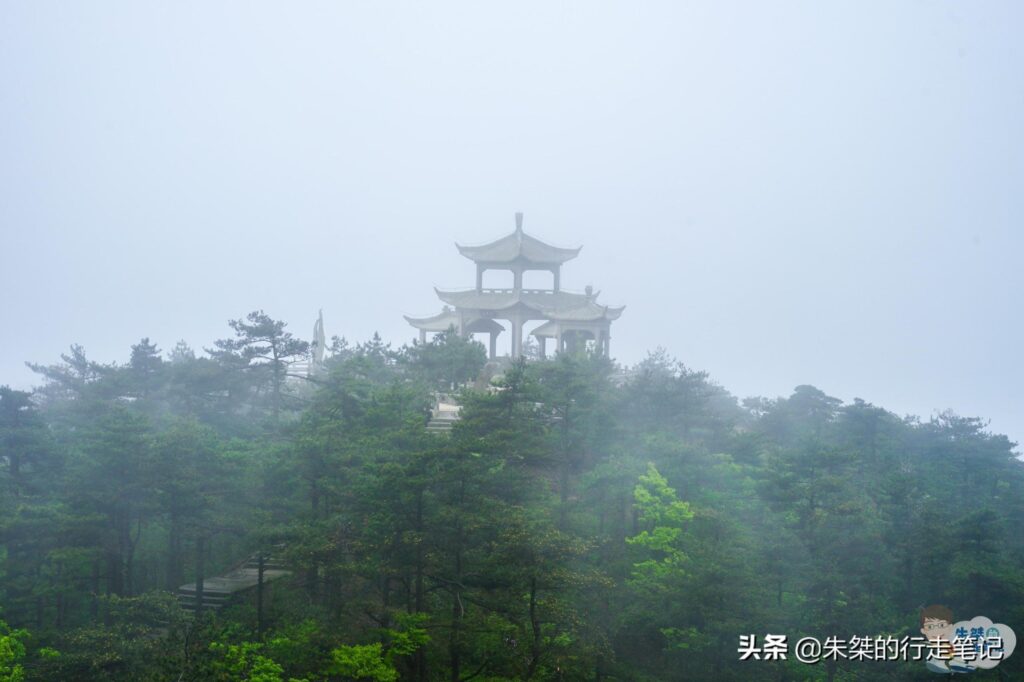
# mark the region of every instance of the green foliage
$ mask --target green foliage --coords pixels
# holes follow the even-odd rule
[[[235,338],[222,339],[215,342],[215,348],[209,351],[210,355],[229,372],[246,375],[248,387],[258,397],[263,390],[269,393],[271,414],[276,422],[290,396],[286,389],[286,381],[290,366],[308,357],[309,343],[297,338],[285,331],[286,323],[273,319],[261,310],[252,312],[243,320],[230,320],[229,325],[235,332]]]
[[[651,527],[628,539],[628,543],[642,548],[652,557],[635,564],[633,584],[640,590],[664,592],[673,588],[685,575],[687,557],[681,542],[685,523],[694,516],[689,503],[679,500],[675,492],[653,464],[649,464],[647,473],[641,476],[634,492],[640,522]]]
[[[77,345],[55,365],[34,367],[48,383],[33,395],[0,388],[0,601],[13,628],[0,628],[0,680],[416,680],[704,680],[907,679],[911,667],[841,661],[817,667],[736,661],[738,634],[786,633],[791,637],[914,632],[920,603],[946,603],[965,617],[979,613],[1009,624],[1024,622],[1024,471],[1013,444],[978,420],[944,412],[929,420],[903,419],[859,399],[848,405],[807,384],[785,398],[736,400],[707,377],[658,351],[626,372],[597,356],[563,354],[549,361],[511,363],[493,385],[459,391],[462,414],[449,436],[424,429],[433,393],[473,382],[483,364],[483,348],[450,332],[422,345],[393,349],[378,336],[353,346],[338,338],[323,372],[307,379],[289,375],[307,347],[260,311],[230,324],[234,334],[203,358],[181,343],[165,357],[147,338],[132,346],[127,364],[98,365]],[[183,584],[222,575],[256,551],[287,567],[289,575],[234,594],[223,608],[197,618],[179,607],[173,593]],[[1010,680],[1021,676],[1024,658],[1011,657],[999,669]]]
[[[407,656],[412,654],[429,642],[430,638],[427,630],[424,626],[429,618],[426,614],[414,613],[410,614],[397,614],[398,627],[393,629],[389,628],[383,631],[388,641],[388,655],[393,657],[398,656]]]
[[[26,652],[23,640],[28,637],[28,632],[22,629],[11,629],[4,621],[0,620],[0,682],[22,682],[25,678],[25,671],[21,661],[25,658]]]
[[[437,335],[427,343],[414,346],[409,352],[407,361],[427,385],[436,390],[447,391],[455,390],[459,385],[476,378],[487,359],[486,351],[482,344],[460,336],[453,328]]]
[[[426,614],[398,614],[398,628],[383,628],[380,634],[385,638],[386,643],[379,642],[362,645],[341,645],[330,651],[330,662],[326,668],[327,675],[339,675],[346,679],[359,680],[371,680],[375,682],[392,682],[400,677],[396,666],[400,658],[412,655],[431,640],[426,629],[421,626],[428,620]]]
[[[367,645],[343,645],[332,651],[332,664],[329,670],[330,674],[339,675],[351,680],[369,680],[373,682],[393,682],[398,679],[398,673],[392,664],[387,661],[381,642]]]
[[[284,668],[262,653],[263,646],[257,643],[227,644],[215,642],[210,645],[210,649],[217,657],[210,666],[211,680],[259,682],[284,682]]]
[[[138,597],[126,598],[111,596],[101,599],[99,606],[104,616],[104,621],[67,630],[55,639],[60,655],[54,655],[55,649],[44,647],[35,652],[30,679],[92,679],[107,680],[158,679],[169,674],[176,664],[176,645],[184,629],[185,617],[173,596],[167,593],[153,592]]]

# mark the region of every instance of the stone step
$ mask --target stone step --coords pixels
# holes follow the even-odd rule
[[[428,432],[442,432],[446,433],[452,431],[453,422],[449,421],[444,421],[432,420],[428,423],[426,428]]]
[[[217,610],[231,599],[234,594],[254,588],[259,584],[260,575],[258,555],[249,558],[236,568],[220,575],[203,579],[203,609]],[[263,584],[291,574],[281,562],[272,557],[265,557],[263,564]],[[188,610],[195,610],[197,598],[197,583],[191,583],[179,587],[177,595],[180,606]]]
[[[208,595],[204,593],[203,598],[203,606],[204,610],[218,610],[227,603],[231,595]],[[179,594],[177,596],[179,605],[181,608],[194,611],[196,608],[197,600],[194,594],[191,595]]]

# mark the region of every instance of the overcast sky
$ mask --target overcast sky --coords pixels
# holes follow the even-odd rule
[[[612,332],[612,355],[631,364],[659,345],[741,397],[786,395],[805,382],[847,401],[860,397],[895,411],[927,417],[941,408],[992,419],[992,429],[1024,441],[1024,365],[1021,361],[1024,223],[1024,2],[720,2],[697,3],[277,3],[3,2],[0,15],[0,382],[27,389],[35,380],[23,361],[52,362],[73,342],[98,361],[125,361],[130,344],[147,335],[166,350],[181,338],[198,348],[228,334],[227,321],[260,307],[306,339],[321,307],[328,332],[361,341],[376,331],[397,344],[414,338],[401,314],[428,315],[440,309],[431,287],[473,286],[474,269],[452,243],[482,243],[512,230],[514,211],[525,211],[525,231],[558,245],[585,247],[562,271],[566,289],[595,285],[605,303],[628,305]]]

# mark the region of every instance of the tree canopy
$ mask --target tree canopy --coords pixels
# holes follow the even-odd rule
[[[202,354],[181,341],[166,354],[146,337],[130,347],[124,364],[96,364],[76,345],[54,365],[34,366],[44,384],[33,392],[0,389],[0,680],[377,680],[899,680],[927,676],[923,664],[840,660],[813,666],[793,661],[739,661],[739,635],[783,632],[789,636],[916,635],[920,606],[940,602],[965,618],[980,614],[1011,625],[1024,623],[1024,470],[1011,442],[978,419],[945,412],[925,420],[900,416],[859,399],[847,404],[810,385],[797,386],[789,397],[737,400],[724,388],[660,350],[631,368],[585,353],[506,364],[491,383],[478,380],[487,357],[482,346],[450,332],[397,350],[378,337],[353,345],[335,337],[323,372],[306,374],[309,345],[261,310],[230,322],[231,334]],[[235,594],[219,610],[189,611],[176,598],[180,586],[226,573],[251,556],[287,568],[288,576]],[[462,414],[448,435],[428,432],[429,410],[440,393],[459,401]],[[1021,655],[997,669],[1008,680],[1024,675]]]

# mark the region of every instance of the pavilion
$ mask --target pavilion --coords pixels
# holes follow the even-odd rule
[[[420,342],[424,344],[428,333],[438,333],[453,328],[460,334],[486,333],[490,335],[489,356],[495,360],[497,336],[506,328],[494,320],[506,320],[511,326],[511,356],[516,359],[523,354],[523,327],[527,322],[539,320],[544,322],[530,333],[538,340],[541,358],[546,356],[546,339],[555,339],[555,352],[574,351],[587,341],[593,341],[596,352],[610,355],[610,323],[619,318],[625,307],[611,307],[597,303],[598,293],[589,285],[583,294],[565,291],[561,287],[561,266],[576,257],[581,248],[562,248],[553,246],[523,232],[523,213],[515,213],[515,232],[482,246],[456,246],[461,254],[476,264],[476,286],[472,289],[452,291],[434,289],[445,306],[438,315],[422,318],[404,317],[420,334]],[[548,271],[553,275],[552,289],[523,288],[523,274],[528,271]],[[488,270],[512,271],[513,288],[484,288],[483,275]]]

